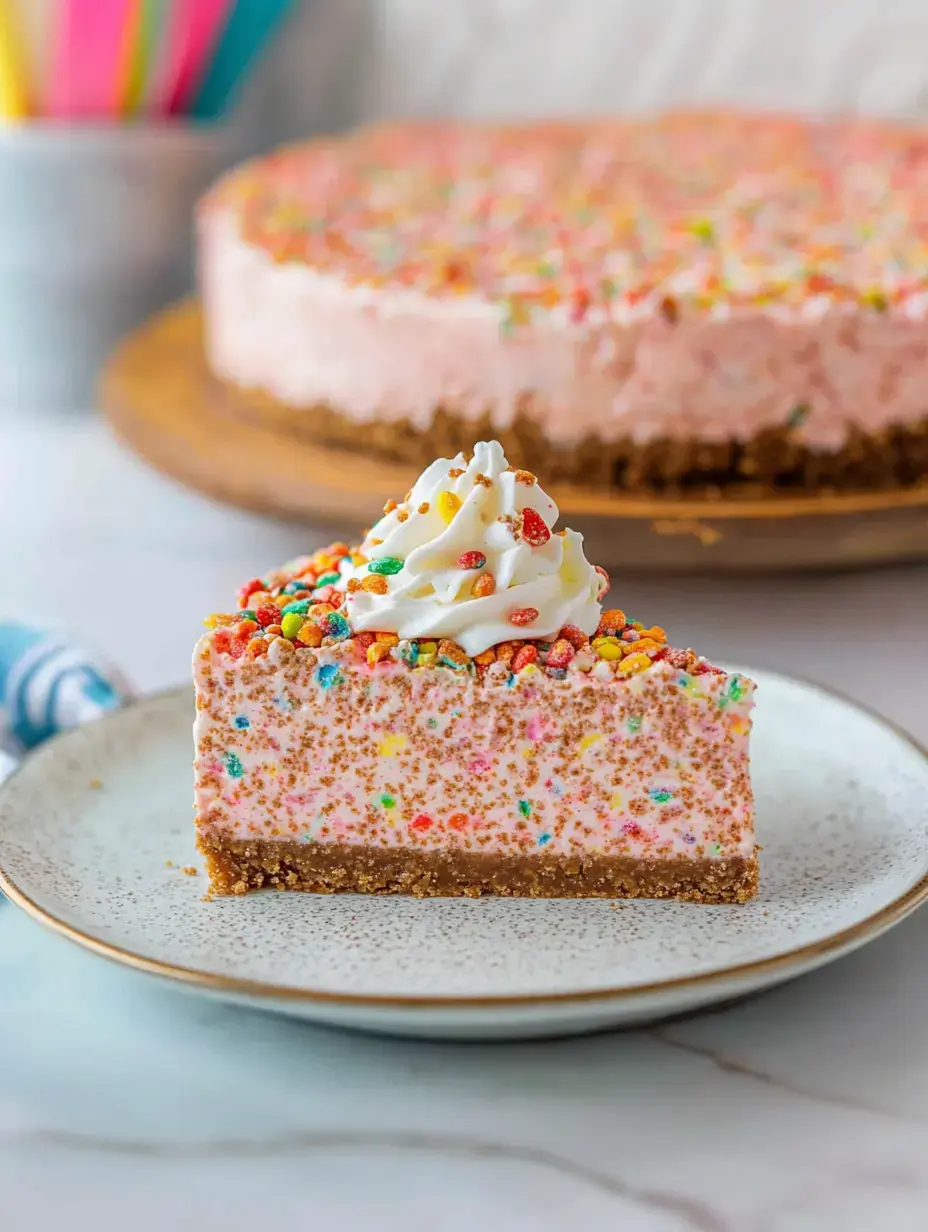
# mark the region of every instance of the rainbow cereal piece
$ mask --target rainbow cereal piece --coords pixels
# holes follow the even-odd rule
[[[392,505],[359,549],[338,543],[245,585],[237,612],[212,616],[195,653],[197,835],[215,893],[242,893],[259,888],[451,895],[674,897],[699,902],[744,901],[756,892],[757,874],[748,749],[754,683],[715,668],[691,651],[669,648],[663,630],[600,607],[605,581],[584,559],[573,531],[542,538],[527,507],[551,530],[558,511],[539,487],[516,481],[498,446],[480,444],[472,457],[433,464],[401,505]],[[484,597],[473,597],[461,543],[481,533],[477,550],[507,584]],[[445,490],[458,499],[454,517],[446,523],[434,495]],[[350,587],[360,575],[387,578],[382,594]],[[535,600],[533,621],[510,623],[507,613],[526,611],[526,594]],[[457,624],[458,638],[427,631],[429,624]],[[380,618],[393,629],[358,628]],[[516,515],[489,514],[516,502]]]

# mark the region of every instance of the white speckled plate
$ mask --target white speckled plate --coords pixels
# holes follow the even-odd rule
[[[748,906],[712,907],[657,902],[333,897],[271,893],[204,902],[205,879],[182,871],[196,863],[191,824],[191,694],[185,689],[158,696],[49,743],[0,790],[0,884],[12,900],[46,924],[100,954],[204,993],[329,1024],[431,1037],[526,1037],[630,1024],[697,1009],[782,982],[847,953],[897,923],[928,896],[928,754],[883,721],[814,686],[753,671],[760,684],[753,751],[761,858],[761,895]]]

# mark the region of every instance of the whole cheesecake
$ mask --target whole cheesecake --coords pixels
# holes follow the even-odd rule
[[[233,170],[202,201],[199,213],[200,271],[208,362],[229,406],[332,444],[413,463],[451,455],[483,435],[499,438],[512,462],[557,479],[630,491],[864,489],[909,486],[928,478],[928,131],[900,124],[721,113],[677,113],[644,120],[506,126],[394,125],[288,148]]]

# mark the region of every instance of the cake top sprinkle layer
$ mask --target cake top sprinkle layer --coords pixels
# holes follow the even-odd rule
[[[240,589],[238,613],[215,614],[206,620],[211,648],[231,660],[285,662],[297,655],[312,668],[323,658],[320,674],[337,677],[341,660],[418,670],[444,668],[481,677],[490,669],[515,677],[542,670],[556,681],[591,673],[600,679],[629,679],[660,663],[682,673],[681,685],[691,688],[693,676],[721,672],[691,651],[671,648],[662,627],[645,625],[616,608],[602,609],[611,584],[604,570],[587,562],[578,532],[552,532],[559,510],[532,473],[509,466],[499,442],[480,442],[471,453],[431,464],[401,502],[388,500],[383,515],[358,548],[338,543],[249,581]]]
[[[246,238],[282,262],[300,262],[359,286],[416,290],[441,299],[471,297],[498,305],[513,326],[548,311],[576,324],[640,315],[754,307],[816,313],[838,303],[846,309],[924,315],[928,286],[928,129],[900,124],[690,111],[640,121],[530,124],[513,126],[399,125],[360,130],[347,138],[290,147],[240,168],[222,181],[205,206],[233,204]]]

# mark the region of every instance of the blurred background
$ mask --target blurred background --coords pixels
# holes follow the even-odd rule
[[[809,108],[912,117],[928,114],[928,86],[923,51],[928,42],[928,9],[918,0],[622,0],[447,0],[439,6],[415,0],[306,0],[296,6],[292,30],[272,52],[244,101],[248,145],[300,136],[311,130],[344,126],[374,115],[538,116],[725,102],[763,108]]]
[[[308,519],[298,526],[231,507],[165,478],[118,441],[98,412],[97,365],[120,336],[191,284],[190,239],[193,202],[221,168],[276,144],[386,116],[524,117],[712,104],[854,112],[928,121],[927,0],[294,0],[245,3],[253,27],[238,42],[200,115],[196,90],[142,72],[112,38],[129,0],[62,0],[73,20],[65,33],[52,0],[0,0],[0,610],[0,621],[61,630],[144,694],[186,681],[204,614],[226,608],[243,580],[325,543],[333,531]],[[73,1228],[156,1227],[251,1227],[281,1209],[284,1222],[355,1203],[378,1212],[376,1227],[452,1227],[510,1203],[512,1228],[554,1226],[821,1232],[831,1229],[925,1229],[924,1063],[919,1061],[921,915],[866,967],[853,960],[775,995],[689,1025],[693,1042],[667,1048],[649,1034],[455,1053],[302,1029],[187,1001],[147,987],[134,1000],[118,976],[93,959],[53,962],[38,930],[0,903],[0,1187],[9,1228],[61,1226],[53,1210]],[[853,571],[720,575],[614,570],[611,600],[713,659],[802,675],[865,702],[928,743],[928,565],[913,563]],[[554,1139],[589,1136],[632,1181],[603,1187],[590,1170],[541,1181],[550,1150],[503,1159],[498,1181],[485,1180],[498,1152],[441,1163],[417,1154],[416,1142],[444,1124],[450,1143],[469,1125],[515,1133],[519,1116]],[[314,1116],[338,1127],[346,1157],[308,1159],[282,1145]],[[752,1195],[730,1223],[669,1189],[693,1179]],[[397,1150],[370,1168],[341,1127],[407,1126]],[[17,61],[45,91],[56,64],[53,122],[31,115],[15,83]],[[155,28],[183,38],[169,2],[135,6],[150,67]],[[262,1136],[253,1157],[240,1153],[222,1170],[222,1143]],[[222,11],[212,0],[176,0],[189,21]],[[80,71],[98,59],[89,31],[111,50],[110,75]],[[10,14],[25,16],[24,48],[1,37]],[[907,533],[928,539],[928,508],[913,505]],[[441,1199],[433,1207],[416,1187],[427,1173]],[[271,1179],[277,1155],[290,1167],[285,1184]],[[410,1219],[391,1222],[389,1211],[416,1207]],[[181,1126],[194,1146],[172,1148]],[[623,1222],[641,1198],[642,1222]],[[172,398],[169,371],[159,398]]]

